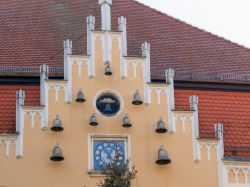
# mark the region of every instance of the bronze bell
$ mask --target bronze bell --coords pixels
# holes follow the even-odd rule
[[[90,120],[89,125],[93,126],[97,126],[98,124],[95,114],[96,113],[93,113],[90,118]]]
[[[165,151],[162,145],[158,152],[158,159],[156,160],[156,164],[160,165],[164,165],[172,163],[171,162],[171,161],[168,156],[168,154],[166,150]]]
[[[167,131],[167,129],[166,129],[164,121],[163,121],[161,117],[157,124],[157,128],[156,128],[155,132],[160,133],[166,133]]]
[[[105,75],[109,76],[112,75],[112,71],[110,66],[110,62],[106,62],[105,73]]]
[[[135,91],[133,98],[134,96],[132,103],[132,104],[136,105],[140,105],[143,104],[143,103],[139,94],[139,92],[137,89],[136,92]]]
[[[77,94],[76,102],[81,103],[85,102],[86,101],[84,95],[82,91],[82,89],[79,89],[78,93]]]
[[[60,149],[59,144],[58,144],[54,147],[52,156],[50,158],[51,161],[63,161],[64,160],[64,156],[63,158],[61,147]]]
[[[122,126],[126,128],[128,128],[132,126],[132,124],[131,124],[129,119],[128,114],[125,114],[125,117],[123,119],[123,125]]]
[[[56,115],[56,117],[53,121],[53,126],[51,128],[52,131],[59,132],[64,130],[63,126],[62,128],[61,120],[59,119],[59,115]]]

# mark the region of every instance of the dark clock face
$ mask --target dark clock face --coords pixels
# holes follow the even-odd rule
[[[96,106],[99,112],[104,115],[107,116],[113,116],[119,112],[120,108],[120,104],[119,99],[113,94],[109,93],[105,93],[103,94],[97,98],[96,102]]]
[[[105,164],[109,163],[117,156],[118,161],[117,159],[118,165],[123,164],[125,159],[124,150],[124,142],[122,141],[94,141],[94,169],[97,170],[101,170],[105,165]]]

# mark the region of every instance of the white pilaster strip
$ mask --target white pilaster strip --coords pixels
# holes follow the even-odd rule
[[[127,25],[126,18],[122,16],[118,18],[118,22],[119,28],[118,28],[121,33],[122,31],[122,52],[123,56],[127,56],[127,32],[126,23]]]
[[[194,112],[194,117],[193,115],[194,123],[195,135],[196,138],[199,138],[199,125],[198,110],[198,96],[192,95],[194,96],[190,96],[189,98],[190,106],[190,110]]]
[[[145,58],[144,63],[144,67],[143,78],[146,84],[146,82],[151,82],[150,64],[150,44],[148,42],[144,42],[141,47],[142,51],[142,57]]]
[[[120,73],[122,78],[127,77],[127,73],[125,69],[126,68],[124,56],[125,58],[127,55],[127,33],[126,22],[126,18],[122,16],[118,18],[118,28],[119,26],[118,30],[123,33],[121,35],[122,40],[121,38],[122,47],[121,56],[120,66],[121,68],[120,67],[121,72]]]
[[[47,65],[44,64],[40,66],[40,105],[45,107],[42,113],[41,120],[41,128],[43,129],[47,129],[48,127],[48,86],[46,82],[46,81],[48,78],[48,72],[49,70]]]
[[[21,106],[23,106],[24,105],[25,93],[24,91],[20,90],[16,92],[16,131],[18,134],[16,145],[16,157],[19,158],[23,156],[23,137],[24,119],[24,114],[23,110]]]
[[[95,17],[91,15],[87,17],[87,55],[91,56],[90,57],[88,61],[88,76],[90,77],[94,77],[95,73],[95,59],[94,54],[95,56],[95,50],[94,41],[93,32],[95,29]]]
[[[99,0],[99,5],[101,5],[101,14],[102,26],[102,30],[106,31],[110,31],[111,29],[111,7],[110,7],[112,4],[112,0]]]
[[[72,41],[68,39],[64,41],[64,80],[65,80],[69,81],[67,83],[67,87],[66,91],[67,95],[67,101],[65,102],[72,102],[72,63],[71,65],[69,55],[72,55]]]
[[[168,125],[169,129],[171,133],[175,133],[176,131],[176,122],[174,116],[173,111],[175,107],[174,94],[174,70],[170,68],[171,69],[167,69],[165,75],[166,73],[166,83],[168,84],[167,87],[167,94],[166,92],[167,100],[167,107]]]
[[[103,51],[103,62],[104,64],[108,62],[111,63],[111,52],[112,46],[111,41],[111,37],[109,33],[110,32],[105,31],[103,35],[103,40],[101,41],[103,41],[102,45]]]

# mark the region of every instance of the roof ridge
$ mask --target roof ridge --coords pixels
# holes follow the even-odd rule
[[[176,21],[186,24],[188,26],[200,31],[205,32],[205,33],[210,35],[214,37],[216,37],[222,39],[227,42],[232,44],[250,51],[250,47],[248,47],[244,45],[233,41],[217,34],[211,32],[199,27],[185,21],[175,17],[172,15],[168,15],[170,14],[160,11],[162,10],[157,9],[138,1],[139,0],[132,0],[135,2],[139,4],[145,6],[143,7],[149,8],[157,12],[166,16],[167,16],[175,21]]]

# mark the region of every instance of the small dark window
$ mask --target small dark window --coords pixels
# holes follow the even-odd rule
[[[120,104],[119,99],[113,94],[109,93],[105,93],[103,94],[97,98],[96,105],[97,108],[100,113],[106,116],[113,116],[117,114],[119,112],[120,108]]]

